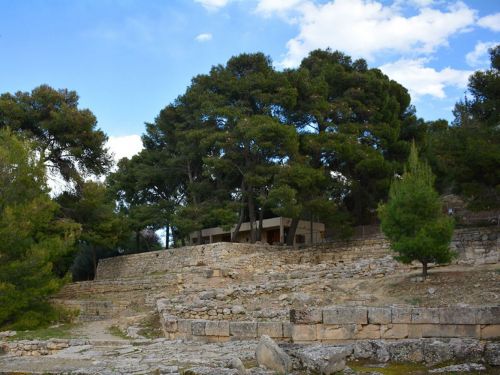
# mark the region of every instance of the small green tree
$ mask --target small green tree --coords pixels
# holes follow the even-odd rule
[[[411,148],[408,164],[402,177],[393,181],[390,188],[388,203],[379,206],[378,211],[381,222],[381,229],[390,241],[392,249],[400,255],[396,259],[406,264],[416,260],[422,263],[423,269],[423,276],[427,277],[428,263],[447,263],[453,258],[454,254],[449,248],[454,226],[453,221],[443,213],[438,194],[434,188],[434,176],[429,166],[418,159],[418,153],[414,144]]]

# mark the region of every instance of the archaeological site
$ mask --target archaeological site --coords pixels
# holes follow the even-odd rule
[[[267,244],[215,243],[103,259],[99,262],[96,280],[68,284],[54,297],[53,302],[78,312],[76,326],[62,338],[10,340],[4,331],[0,361],[1,373],[100,374],[293,374],[399,374],[453,373],[460,371],[494,374],[500,364],[500,277],[498,265],[500,254],[500,236],[497,226],[455,230],[451,247],[459,255],[450,265],[432,267],[428,280],[422,280],[419,265],[403,265],[395,261],[384,236],[376,233],[347,240],[319,244],[309,247],[272,246]]]

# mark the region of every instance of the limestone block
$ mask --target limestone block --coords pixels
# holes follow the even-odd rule
[[[481,339],[485,339],[500,338],[500,324],[495,324],[497,325],[485,325],[481,326],[481,331],[480,336],[481,334]]]
[[[420,324],[409,324],[407,325],[408,329],[408,338],[422,338],[422,325]]]
[[[368,323],[371,324],[386,324],[391,323],[391,308],[385,307],[368,307]]]
[[[257,325],[257,333],[258,337],[263,336],[261,335],[266,335],[273,338],[282,338],[283,336],[283,324],[280,322],[259,322]]]
[[[339,347],[320,345],[314,345],[303,348],[297,351],[296,355],[299,360],[308,373],[329,375],[337,373],[345,368],[345,360],[349,352],[345,348]]]
[[[479,324],[500,324],[500,306],[486,306],[484,307],[479,307],[476,311],[476,322]]]
[[[290,322],[297,324],[309,324],[322,323],[322,310],[314,309],[290,309]]]
[[[384,339],[400,339],[407,338],[408,336],[408,324],[389,324],[385,325],[381,325],[380,331],[381,333],[381,338]]]
[[[323,324],[348,324],[352,323],[361,324],[368,324],[367,313],[367,307],[347,307],[338,307],[331,309],[323,310]]]
[[[316,325],[309,325],[301,324],[299,325],[293,325],[292,328],[292,339],[294,342],[311,341],[315,341],[317,338],[317,330]]]
[[[391,319],[392,323],[411,323],[411,314],[412,308],[408,307],[392,307],[391,310]]]
[[[440,316],[439,320],[441,324],[476,324],[476,309],[472,308],[464,307],[449,307],[445,308],[440,308]]]
[[[176,332],[178,329],[177,317],[172,315],[166,314],[162,314],[162,323],[164,331],[167,332],[171,333],[172,332]]]
[[[480,325],[461,325],[453,324],[449,325],[441,324],[419,324],[418,327],[420,331],[421,335],[420,337],[466,337],[480,338]]]
[[[203,320],[193,320],[191,324],[192,332],[193,335],[198,336],[205,336],[206,334],[205,329],[207,321]]]
[[[440,309],[436,308],[413,308],[411,311],[411,319],[413,324],[438,324],[440,321]]]
[[[292,337],[292,333],[293,325],[292,323],[283,323],[283,338],[290,338]]]
[[[230,322],[229,325],[230,335],[239,338],[257,338],[257,322]]]
[[[177,324],[179,333],[187,334],[191,334],[192,332],[191,324],[191,320],[187,319],[178,319]]]
[[[355,335],[356,331],[356,324],[332,325],[327,325],[323,324],[317,326],[317,338],[322,341],[333,340],[346,340],[353,339]]]
[[[356,330],[354,338],[357,339],[380,339],[381,335],[380,330],[380,325],[376,324],[369,324],[365,325],[356,325]]]
[[[263,335],[260,340],[258,345],[256,349],[256,358],[259,365],[265,368],[275,371],[280,374],[285,374],[289,373],[292,369],[292,360],[269,336]]]
[[[229,328],[229,321],[226,321],[214,320],[212,321],[207,321],[205,327],[205,334],[208,336],[222,336],[227,337],[230,335]]]

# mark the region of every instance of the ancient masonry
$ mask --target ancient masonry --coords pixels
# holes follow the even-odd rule
[[[208,342],[259,338],[263,333],[279,340],[298,342],[336,342],[363,339],[404,339],[434,337],[457,337],[487,339],[500,337],[500,306],[423,308],[407,306],[367,307],[363,300],[346,300],[344,305],[321,299],[328,291],[328,284],[322,284],[323,280],[348,280],[354,278],[380,278],[406,269],[392,258],[387,241],[380,234],[369,238],[318,245],[307,249],[294,249],[276,246],[220,243],[175,249],[104,259],[99,263],[96,281],[70,284],[58,296],[61,303],[79,308],[81,320],[96,320],[117,316],[133,303],[144,304],[159,313],[165,336],[170,339],[185,338]],[[455,263],[472,265],[499,262],[500,237],[498,227],[457,230],[451,243],[458,255]],[[235,305],[233,300],[246,301],[248,305],[262,304],[263,309],[251,309],[239,304]],[[285,307],[277,302],[285,302],[292,295],[296,298]],[[316,301],[308,301],[311,294]],[[111,300],[107,299],[108,294],[115,297]],[[76,294],[81,298],[72,299]]]

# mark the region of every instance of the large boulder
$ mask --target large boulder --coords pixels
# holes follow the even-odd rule
[[[314,345],[298,350],[296,354],[304,369],[315,374],[328,375],[344,370],[346,363],[346,358],[350,353],[348,348],[336,346]]]
[[[276,372],[279,374],[288,374],[292,369],[292,362],[289,356],[267,335],[263,335],[260,339],[256,351],[256,358],[259,365]]]

